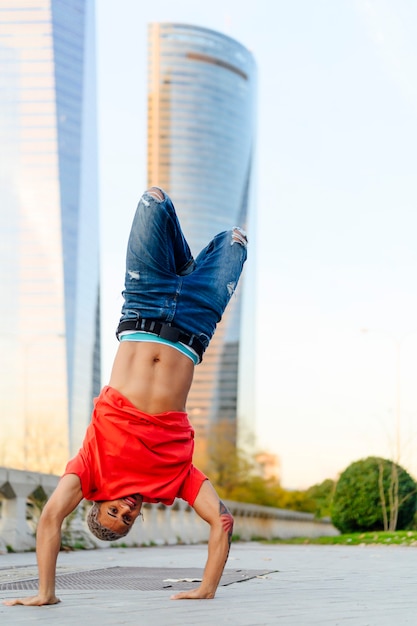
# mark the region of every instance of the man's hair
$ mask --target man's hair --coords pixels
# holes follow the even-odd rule
[[[103,541],[115,541],[122,538],[130,531],[130,527],[127,527],[125,532],[121,533],[118,533],[103,526],[98,520],[98,516],[100,512],[100,502],[94,502],[88,513],[87,518],[87,523],[90,530],[94,536]]]

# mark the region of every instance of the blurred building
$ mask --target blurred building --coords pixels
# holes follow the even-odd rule
[[[94,2],[83,0],[0,0],[0,355],[0,465],[44,471],[61,472],[68,457],[78,449],[90,418],[93,396],[97,394],[100,384],[98,225],[95,109]]]
[[[184,233],[194,254],[198,253],[216,233],[239,224],[245,226],[252,181],[252,159],[255,137],[256,66],[252,54],[238,42],[218,32],[190,25],[167,23],[154,23],[149,26],[148,119],[148,184],[160,185],[171,195],[178,213]],[[206,441],[211,424],[227,420],[236,426],[242,282],[227,310],[201,365],[197,367],[187,407],[190,418],[198,433],[197,442]]]
[[[280,460],[278,456],[274,454],[266,452],[260,452],[255,455],[255,459],[259,472],[263,479],[267,480],[271,480],[279,482],[281,481],[281,465]]]

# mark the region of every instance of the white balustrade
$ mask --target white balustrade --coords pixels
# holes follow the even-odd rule
[[[59,477],[51,475],[5,468],[0,468],[0,553],[8,550],[21,551],[35,549],[35,530],[39,513],[33,505],[33,495],[49,497],[59,481]],[[234,534],[242,540],[302,537],[333,536],[339,534],[328,519],[316,519],[310,514],[250,504],[224,501],[235,519]],[[144,522],[137,520],[130,533],[116,544],[129,546],[158,544],[195,543],[208,541],[209,527],[186,502],[177,499],[172,507],[156,504],[144,504],[143,509]],[[77,547],[109,547],[109,543],[100,541],[91,535],[85,522],[85,514],[89,507],[82,504],[72,516],[65,521],[63,528],[63,537],[68,544]]]

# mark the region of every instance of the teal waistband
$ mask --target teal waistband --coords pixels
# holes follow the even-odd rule
[[[125,331],[119,334],[119,341],[127,341],[146,342],[163,344],[172,347],[192,360],[196,366],[199,362],[199,358],[196,352],[181,342],[172,342],[152,333],[144,331]]]

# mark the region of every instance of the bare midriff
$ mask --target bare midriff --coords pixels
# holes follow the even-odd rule
[[[163,344],[127,341],[122,341],[119,346],[114,362],[110,379],[109,386],[117,390],[141,411],[153,415],[169,411],[186,411],[186,401],[193,377],[194,369],[194,364],[189,358],[174,348]]]

